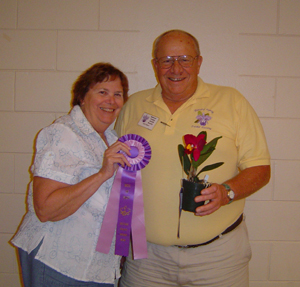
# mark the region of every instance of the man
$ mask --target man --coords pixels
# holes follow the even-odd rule
[[[148,247],[148,259],[137,260],[127,259],[120,284],[124,287],[187,286],[234,286],[239,287],[248,286],[248,263],[251,257],[251,251],[243,215],[244,199],[268,183],[270,176],[270,158],[263,131],[259,120],[252,108],[242,95],[234,89],[204,83],[198,76],[202,62],[198,41],[186,32],[178,30],[164,32],[154,43],[154,55],[153,64],[159,84],[154,88],[132,95],[120,114],[116,128],[119,135],[134,133],[144,137],[149,143],[152,149],[152,157],[148,166],[142,170],[146,228]],[[222,136],[207,163],[224,162],[222,166],[206,173],[213,184],[195,198],[195,202],[206,201],[206,204],[197,208],[195,213],[182,211],[180,219],[180,238],[177,237],[179,214],[179,198],[180,182],[184,175],[182,171],[177,148],[185,134],[197,135],[202,131],[207,131],[207,142],[214,138]],[[196,117],[203,114],[204,120],[200,124]]]

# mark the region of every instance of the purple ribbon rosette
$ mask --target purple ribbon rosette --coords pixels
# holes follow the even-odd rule
[[[125,165],[124,168],[120,166],[116,174],[100,232],[96,248],[96,250],[102,253],[108,254],[110,249],[113,237],[116,229],[116,234],[115,255],[128,256],[130,243],[130,234],[132,240],[133,258],[138,259],[147,258],[147,246],[145,226],[143,196],[141,171],[149,162],[151,158],[151,149],[149,143],[143,138],[134,134],[127,134],[118,139],[130,147],[130,156],[121,151],[126,157],[131,165],[131,167]]]

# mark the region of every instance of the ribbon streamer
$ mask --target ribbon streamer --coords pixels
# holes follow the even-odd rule
[[[131,167],[125,165],[124,169],[120,166],[115,177],[99,236],[96,248],[97,251],[108,254],[115,231],[116,229],[116,236],[115,255],[128,256],[130,241],[130,233],[132,238],[133,259],[138,259],[147,258],[147,246],[145,226],[143,198],[141,170],[148,164],[151,157],[151,148],[147,141],[143,138],[134,134],[127,134],[118,140],[125,143],[130,147],[130,156],[121,151],[126,157],[130,163]]]

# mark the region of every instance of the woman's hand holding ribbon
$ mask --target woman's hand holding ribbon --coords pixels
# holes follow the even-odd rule
[[[117,142],[110,146],[104,153],[104,155],[102,167],[99,171],[99,172],[103,177],[107,179],[111,178],[118,167],[118,163],[119,164],[123,167],[126,165],[131,166],[128,160],[124,154],[120,153],[121,150],[129,156],[130,156],[130,147],[124,143],[117,141]]]

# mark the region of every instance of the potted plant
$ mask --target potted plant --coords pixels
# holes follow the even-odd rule
[[[178,146],[178,150],[180,161],[187,178],[182,180],[182,209],[188,211],[195,212],[195,208],[199,206],[204,204],[204,202],[196,203],[194,200],[195,196],[200,195],[201,190],[211,185],[208,183],[206,178],[200,179],[199,176],[202,173],[206,171],[212,170],[219,167],[225,163],[223,162],[219,162],[205,166],[198,171],[198,168],[206,161],[216,148],[217,142],[222,136],[215,138],[208,143],[207,142],[207,131],[202,131],[196,136],[191,134],[187,134],[183,136],[184,145],[180,144]]]

